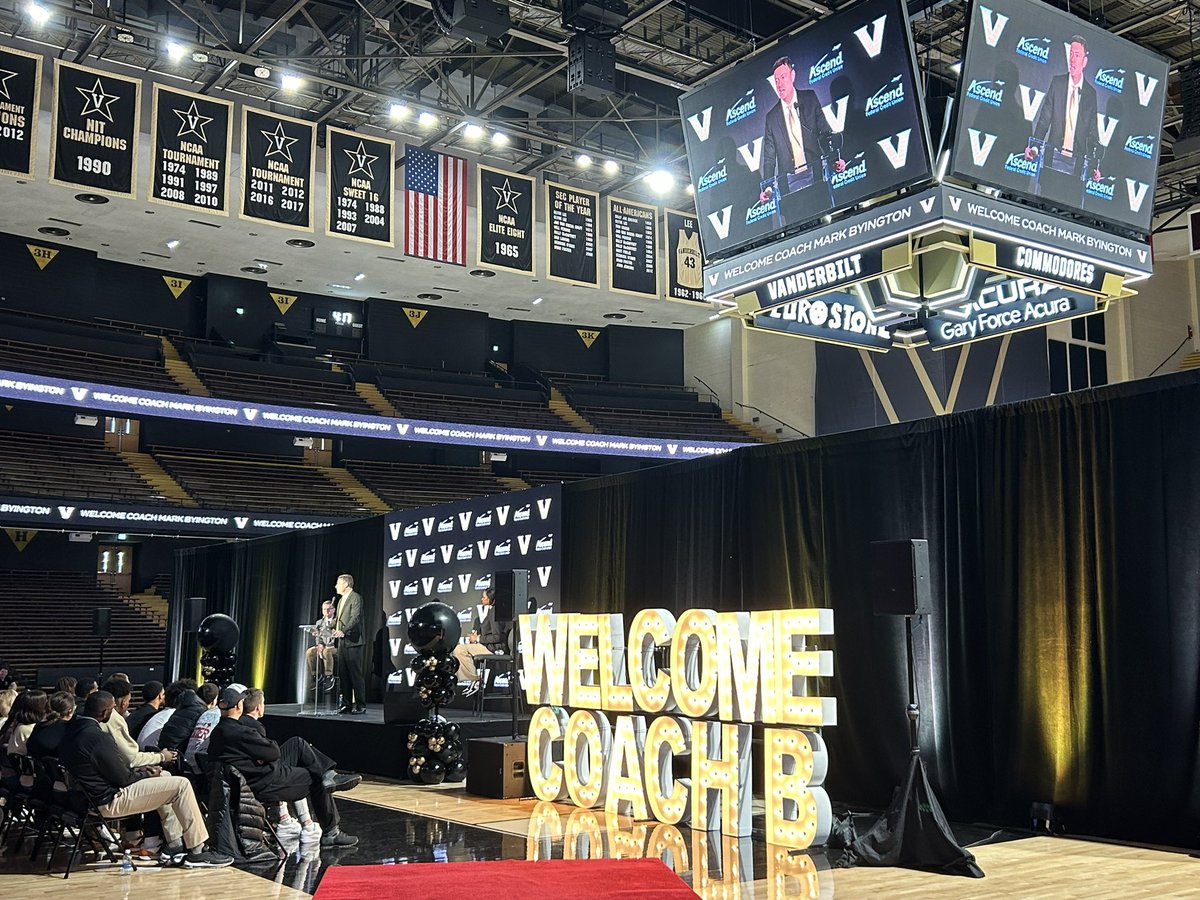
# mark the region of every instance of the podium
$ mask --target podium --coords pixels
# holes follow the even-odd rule
[[[325,677],[321,675],[323,663],[318,659],[316,669],[315,678],[305,677],[300,713],[301,716],[332,716],[338,714],[341,687],[339,675]],[[312,626],[300,625],[307,635],[312,636]]]

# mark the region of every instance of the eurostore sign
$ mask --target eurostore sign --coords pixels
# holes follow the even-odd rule
[[[570,802],[579,807],[736,837],[751,834],[751,725],[762,724],[767,843],[800,851],[825,842],[832,825],[831,804],[823,786],[829,758],[818,727],[836,725],[836,700],[809,693],[809,679],[833,675],[833,653],[808,646],[810,637],[834,634],[832,609],[727,612],[691,608],[678,618],[665,609],[643,609],[634,616],[626,636],[622,615],[541,613],[519,616],[522,665],[526,675],[526,699],[535,709],[528,728],[527,767],[533,792],[541,801]],[[656,668],[655,649],[670,644],[670,670]],[[690,778],[675,778],[677,760],[686,760]]]
[[[748,445],[733,442],[699,441],[689,438],[658,438],[548,431],[366,415],[347,412],[261,404],[248,405],[237,401],[151,391],[0,370],[0,397],[67,406],[132,417],[150,416],[345,437],[366,437],[423,443],[466,445],[493,448],[682,460],[722,454]]]

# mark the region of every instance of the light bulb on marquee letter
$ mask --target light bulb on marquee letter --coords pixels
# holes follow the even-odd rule
[[[558,801],[567,796],[567,788],[562,765],[562,742],[567,723],[567,716],[562,710],[551,707],[539,707],[532,715],[528,731],[527,750],[527,768],[533,793],[542,801]]]
[[[612,751],[609,760],[608,790],[605,806],[606,813],[611,816],[626,815],[636,820],[644,820],[649,818],[643,775],[641,748],[645,744],[646,730],[644,717],[623,715],[618,717]]]
[[[604,831],[601,821],[603,814],[591,810],[577,809],[569,816],[565,830],[563,852],[563,859],[605,859]]]
[[[706,717],[715,711],[718,681],[716,614],[713,610],[692,609],[685,612],[678,621],[671,647],[671,673],[672,689],[679,711],[690,718],[697,719]]]
[[[607,758],[611,747],[611,725],[602,713],[588,710],[577,710],[571,715],[567,725],[564,752],[564,766],[567,791],[573,803],[579,807],[588,808],[603,806],[608,788]]]
[[[719,831],[723,834],[738,837],[751,835],[750,764],[751,727],[747,725],[693,722],[692,774],[692,828],[707,831]],[[710,804],[710,797],[715,793],[718,799]]]
[[[568,704],[574,708],[602,709],[602,696],[600,672],[599,635],[602,616],[575,614],[572,619],[567,652]]]
[[[673,710],[675,706],[671,691],[670,675],[657,669],[654,652],[656,646],[664,646],[671,643],[676,626],[675,617],[668,611],[661,609],[643,609],[636,614],[630,626],[628,648],[628,667],[629,679],[637,708],[651,714]]]
[[[689,871],[688,850],[682,832],[672,824],[660,824],[651,833],[647,843],[646,858],[659,858],[678,875]]]
[[[540,800],[535,806],[530,818],[527,835],[527,861],[552,858],[553,844],[563,838],[563,824],[558,808],[552,803]]]
[[[673,761],[675,757],[689,754],[691,750],[692,726],[690,720],[668,716],[662,716],[652,720],[647,730],[643,763],[645,771],[648,800],[653,817],[658,821],[669,824],[689,824],[691,819],[690,779],[673,780]]]
[[[526,701],[531,706],[546,704],[557,706],[564,705],[566,677],[567,641],[572,614],[551,614],[547,612],[540,612],[535,615],[526,614],[519,616],[522,667],[526,674]]]
[[[764,750],[767,766],[764,779],[767,843],[799,850],[823,844],[830,833],[833,818],[830,801],[822,785],[827,772],[828,756],[823,740],[819,734],[792,729],[765,728],[764,733]]]
[[[833,655],[831,651],[813,651],[794,647],[797,638],[803,647],[805,635],[833,634],[833,611],[826,609],[793,609],[776,612],[776,647],[778,714],[773,723],[790,725],[817,726],[836,724],[836,699],[808,695],[808,678],[815,676],[831,676],[833,669]]]

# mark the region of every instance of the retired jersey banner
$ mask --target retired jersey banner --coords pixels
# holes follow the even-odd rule
[[[534,274],[533,235],[533,212],[535,189],[535,179],[479,165],[477,208],[478,233],[477,238],[479,266],[514,271],[530,274]]]
[[[33,177],[41,86],[41,56],[0,47],[0,173],[24,177]]]
[[[610,289],[614,291],[658,298],[657,207],[609,197],[608,202],[608,216]]]
[[[155,83],[153,91],[151,138],[152,143],[150,193],[150,201],[181,207],[199,209],[223,215],[229,215],[229,165],[232,153],[232,126],[233,102],[174,89]]]
[[[546,181],[547,271],[549,279],[593,286],[598,285],[597,264],[597,250],[598,194]]]
[[[392,247],[394,242],[395,207],[393,189],[393,174],[395,166],[395,144],[390,140],[364,137],[354,132],[330,126],[326,136],[327,234]]]
[[[666,297],[671,300],[704,302],[703,280],[703,259],[699,236],[699,228],[696,215],[667,209],[665,220],[665,241],[667,264],[667,276]]]
[[[313,231],[313,187],[315,179],[315,125],[302,120],[243,107],[242,138],[242,198],[241,217],[305,231]]]
[[[51,182],[132,198],[136,196],[134,177],[140,114],[140,80],[91,69],[56,59],[51,154]]]

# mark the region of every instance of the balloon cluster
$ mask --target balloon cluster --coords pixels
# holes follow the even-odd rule
[[[205,651],[201,657],[201,673],[205,680],[224,687],[234,681],[234,673],[237,657],[237,647],[240,635],[240,629],[236,621],[227,615],[218,613],[207,616],[200,624],[197,633],[197,641]]]
[[[456,645],[461,634],[461,626],[454,610],[443,603],[427,603],[415,611],[408,624],[408,640],[418,652],[411,665],[415,673],[414,681],[421,703],[429,712],[415,724],[408,737],[409,773],[413,779],[431,785],[447,782],[462,782],[467,775],[459,726],[438,715],[438,708],[449,703],[454,698],[458,663],[449,650]]]

